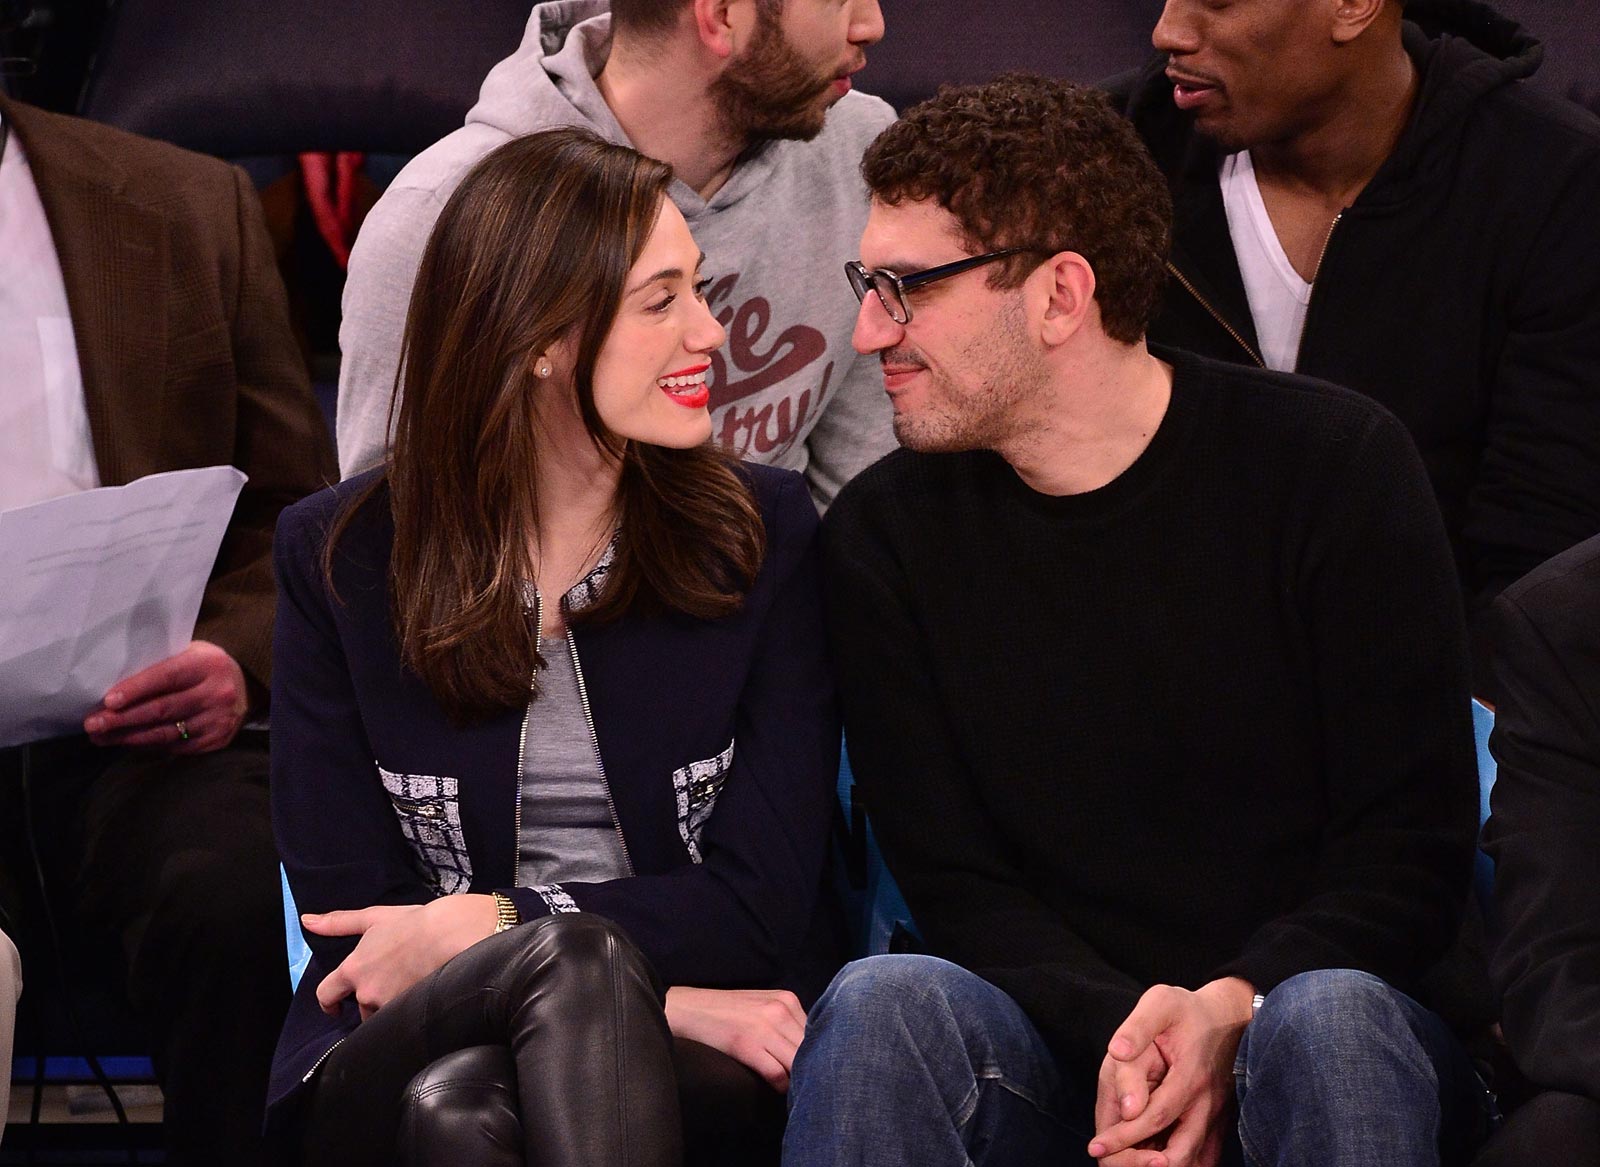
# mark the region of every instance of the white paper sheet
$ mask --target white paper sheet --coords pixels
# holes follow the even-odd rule
[[[80,732],[82,721],[114,683],[177,652],[191,641],[203,591],[246,476],[234,467],[219,466],[151,475],[124,486],[95,489],[0,513],[0,748]]]

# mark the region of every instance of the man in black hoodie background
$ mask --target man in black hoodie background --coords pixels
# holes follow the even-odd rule
[[[1343,384],[1379,400],[1405,423],[1421,451],[1448,528],[1473,628],[1478,688],[1487,693],[1487,606],[1500,589],[1546,559],[1600,530],[1600,122],[1578,107],[1521,84],[1539,66],[1543,48],[1512,21],[1471,0],[1246,0],[1220,7],[1202,0],[1168,0],[1151,40],[1162,54],[1116,95],[1170,181],[1175,203],[1175,237],[1164,304],[1150,339],[1224,359],[1266,364]]]

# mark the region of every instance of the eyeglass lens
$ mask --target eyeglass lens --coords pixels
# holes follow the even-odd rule
[[[876,293],[885,311],[895,322],[903,324],[908,322],[909,317],[902,299],[897,281],[887,274],[868,270],[858,264],[851,264],[846,267],[847,276],[858,301],[863,300],[869,288]]]

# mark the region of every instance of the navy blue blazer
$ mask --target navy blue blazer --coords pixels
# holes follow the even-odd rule
[[[818,904],[839,754],[839,727],[825,650],[816,549],[817,516],[801,477],[791,471],[744,467],[764,519],[768,549],[758,577],[736,614],[711,621],[672,615],[627,617],[599,626],[572,626],[597,741],[634,877],[598,883],[513,888],[523,708],[462,729],[451,724],[423,682],[402,665],[392,623],[387,580],[394,528],[383,491],[349,523],[335,552],[332,595],[322,567],[325,536],[341,503],[371,482],[369,473],[322,492],[282,512],[274,545],[279,597],[274,639],[272,803],[276,839],[301,912],[425,902],[440,894],[504,890],[527,920],[555,910],[594,911],[621,925],[669,985],[793,988],[804,996],[826,984],[834,952],[820,953]],[[275,1057],[268,1104],[275,1109],[307,1080],[324,1054],[359,1023],[353,1000],[336,1019],[318,1009],[315,987],[354,948],[354,939],[307,936],[313,958],[296,992]]]

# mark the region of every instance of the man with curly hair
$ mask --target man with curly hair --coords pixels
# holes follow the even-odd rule
[[[890,869],[900,881],[930,955],[877,956],[846,967],[814,1010],[794,1069],[786,1160],[792,1164],[1004,1164],[1100,1160],[1108,1167],[1185,1167],[1238,1161],[1358,1165],[1458,1162],[1483,1138],[1489,1100],[1443,1019],[1409,994],[1450,943],[1466,895],[1477,815],[1464,624],[1448,543],[1420,459],[1400,422],[1365,397],[1317,381],[1147,348],[1144,335],[1159,300],[1170,233],[1167,187],[1133,131],[1096,92],[1018,74],[981,87],[947,89],[877,138],[862,166],[874,200],[850,280],[861,301],[853,343],[879,359],[902,446],[843,490],[823,525],[829,621],[852,761]]]

